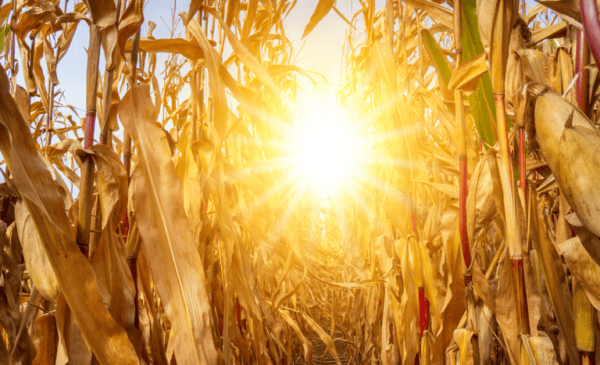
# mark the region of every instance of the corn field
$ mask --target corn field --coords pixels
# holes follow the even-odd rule
[[[329,113],[314,107],[317,120],[311,124],[297,104],[298,94],[328,82],[323,75],[297,65],[302,40],[286,36],[289,14],[306,0],[192,0],[177,14],[174,2],[170,37],[153,37],[157,19],[149,19],[143,0],[0,0],[0,303],[0,364],[283,364],[596,364],[600,353],[600,199],[593,180],[600,175],[600,2],[589,0],[321,0],[311,2],[311,16],[302,20],[303,39],[335,18],[347,27],[342,49],[342,80]],[[86,76],[77,92],[85,96],[85,111],[74,107],[61,88],[59,62],[67,58],[75,36],[87,39],[87,59],[76,60]]]

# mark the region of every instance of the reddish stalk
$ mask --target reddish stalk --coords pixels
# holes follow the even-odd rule
[[[419,297],[420,329],[420,334],[422,338],[424,334],[424,331],[428,329],[430,321],[429,303],[425,295],[423,286],[418,288]]]
[[[418,287],[419,301],[420,334],[421,338],[424,336],[424,333],[429,327],[430,320],[429,303],[425,296],[423,287]],[[420,356],[418,353],[415,359],[415,365],[420,365]]]
[[[599,19],[595,0],[580,0],[580,7],[582,22],[585,34],[590,46],[591,52],[597,64],[600,64],[600,19]]]
[[[423,286],[418,286],[419,300],[419,314],[420,332],[420,336],[423,337],[424,331],[428,329],[430,321],[430,312],[429,308],[430,304],[425,295]],[[416,220],[415,207],[414,201],[411,214],[412,227],[413,233],[416,237],[418,236]],[[415,365],[419,365],[421,361],[418,354],[415,359]]]

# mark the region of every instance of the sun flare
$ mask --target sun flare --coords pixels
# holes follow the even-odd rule
[[[321,115],[307,120],[300,127],[297,134],[293,153],[294,165],[298,168],[301,178],[313,186],[331,194],[339,190],[352,176],[357,167],[358,147],[358,140],[351,130],[349,122],[337,116],[341,114],[331,111],[325,112],[321,111]]]

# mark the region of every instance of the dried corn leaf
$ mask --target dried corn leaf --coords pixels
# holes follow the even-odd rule
[[[486,54],[483,53],[462,64],[455,70],[448,84],[448,88],[452,91],[456,90],[460,90],[468,96],[476,91],[480,77],[488,71],[486,63]]]
[[[302,343],[304,351],[304,358],[307,365],[312,365],[313,348],[312,344],[304,335],[302,331],[295,320],[290,315],[289,311],[283,310],[279,310],[282,317],[292,328]]]
[[[597,310],[600,310],[600,266],[596,264],[581,243],[579,237],[574,237],[557,245],[556,248],[558,254],[564,257],[566,263],[578,284],[583,288],[591,302]]]
[[[0,123],[3,130],[0,134],[0,148],[14,175],[13,178],[36,227],[62,291],[85,338],[101,363],[108,364],[116,361],[125,364],[137,364],[138,360],[134,350],[125,333],[112,318],[103,304],[91,265],[81,253],[75,241],[71,228],[71,224],[65,212],[65,207],[57,187],[36,149],[29,133],[29,129],[22,118],[14,99],[8,93],[8,82],[5,72],[1,71],[0,76]]]
[[[18,233],[23,249],[23,254],[27,268],[34,284],[45,298],[53,302],[57,301],[60,290],[60,286],[50,263],[49,259],[33,221],[26,208],[23,202],[19,201],[16,205],[15,210],[15,216]]]
[[[311,17],[309,22],[305,28],[303,33],[302,38],[305,38],[316,26],[330,11],[334,6],[336,0],[319,0],[315,10]]]
[[[325,332],[317,322],[312,319],[308,314],[302,313],[302,316],[313,330],[315,331],[320,338],[325,344],[328,350],[334,358],[336,362],[336,364],[341,365],[341,363],[333,340],[330,335]]]
[[[210,308],[207,299],[203,267],[198,251],[192,243],[192,233],[184,212],[179,179],[170,158],[170,148],[164,133],[154,125],[157,116],[150,95],[150,85],[145,83],[136,86],[125,95],[119,108],[119,114],[128,132],[138,141],[140,150],[140,160],[131,180],[136,206],[136,218],[143,241],[142,249],[150,263],[149,268],[160,295],[165,304],[168,317],[173,321],[172,339],[170,343],[179,363],[216,363],[218,356],[212,337]]]
[[[198,60],[206,58],[203,51],[195,42],[179,38],[167,39],[160,39],[140,38],[139,50],[152,53],[159,52],[180,54],[191,60]],[[124,52],[131,52],[132,46],[132,40],[127,40],[124,48]]]

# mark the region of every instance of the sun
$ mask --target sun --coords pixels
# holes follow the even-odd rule
[[[338,192],[351,178],[357,167],[359,145],[358,139],[352,132],[351,124],[345,119],[340,117],[342,114],[333,110],[320,109],[316,114],[307,119],[301,124],[296,132],[293,153],[294,165],[303,180],[314,187],[330,194]]]

